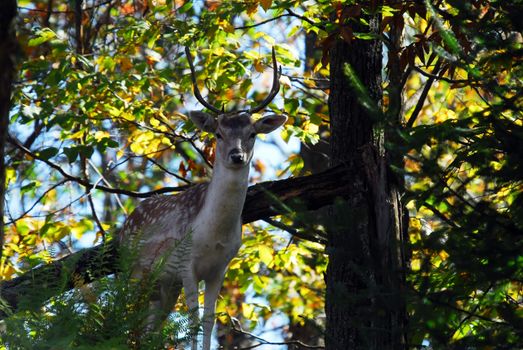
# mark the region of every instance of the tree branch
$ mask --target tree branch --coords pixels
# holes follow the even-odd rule
[[[313,210],[332,203],[337,198],[342,197],[347,198],[354,190],[350,172],[347,167],[341,165],[318,174],[276,181],[260,183],[249,188],[246,201],[242,215],[243,224],[288,212],[289,208],[299,208],[299,210]],[[21,296],[33,293],[37,290],[43,294],[39,299],[43,302],[53,295],[78,286],[78,280],[88,284],[98,278],[112,274],[117,271],[116,261],[116,248],[110,243],[76,252],[52,263],[34,269],[12,280],[3,282],[0,286],[0,293],[6,305],[13,310],[22,309],[29,306],[21,304]],[[0,310],[0,317],[6,317],[5,310]]]
[[[411,128],[414,124],[422,109],[425,101],[431,88],[433,83],[438,76],[436,75],[430,77],[427,81],[419,98],[415,108],[407,122],[406,125],[407,128]],[[434,67],[433,72],[439,73],[440,68],[441,64],[441,60],[439,60]],[[441,71],[441,76],[443,73]]]

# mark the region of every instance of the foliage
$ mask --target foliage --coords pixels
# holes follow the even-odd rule
[[[523,184],[521,174],[522,127],[521,68],[521,26],[511,13],[518,2],[493,2],[468,4],[453,1],[450,8],[428,6],[430,17],[436,24],[427,34],[428,38],[438,36],[440,41],[428,40],[428,48],[437,55],[439,69],[434,67],[432,73],[441,77],[411,130],[402,134],[407,154],[406,173],[411,201],[410,239],[412,244],[412,272],[410,276],[414,294],[409,306],[415,331],[411,333],[413,344],[419,344],[428,334],[431,346],[438,348],[516,348],[523,344],[523,298],[522,279],[523,275],[521,191]],[[410,86],[418,85],[420,77],[413,77]]]
[[[155,281],[162,268],[162,263],[155,266],[149,276],[139,281],[131,277],[132,262],[138,251],[137,245],[127,248],[121,248],[118,262],[119,270],[118,277],[112,276],[102,278],[90,285],[84,285],[82,280],[77,280],[77,288],[70,291],[63,289],[62,281],[56,281],[57,295],[47,301],[41,312],[25,311],[39,309],[40,305],[28,305],[38,300],[37,295],[42,292],[36,283],[28,288],[28,293],[21,302],[26,304],[23,310],[13,314],[3,322],[0,340],[0,349],[155,349],[173,347],[187,340],[190,334],[188,330],[188,316],[181,315],[168,320],[159,332],[144,332],[147,326],[147,320],[150,315],[148,297],[154,290]],[[64,273],[68,273],[68,269],[64,269]],[[62,280],[68,278],[64,275]]]
[[[269,23],[265,28],[249,27],[264,17],[281,15],[285,9],[297,7],[298,1],[282,3],[270,10],[271,2],[225,2],[221,4],[181,1],[140,2],[136,1],[84,1],[81,15],[69,1],[19,1],[18,35],[25,57],[21,62],[13,100],[10,129],[11,141],[8,157],[8,220],[5,250],[1,260],[1,279],[10,279],[40,264],[54,260],[82,246],[95,244],[107,239],[137,203],[136,198],[183,190],[186,185],[205,180],[213,160],[212,141],[203,141],[206,136],[196,133],[185,112],[198,107],[191,95],[191,81],[183,48],[188,45],[194,55],[200,89],[212,104],[229,110],[246,107],[264,99],[270,75],[270,48],[275,45],[278,62],[284,69],[282,97],[269,107],[276,112],[285,112],[293,116],[281,135],[287,143],[296,136],[303,141],[315,142],[317,127],[324,122],[320,115],[306,110],[324,103],[320,98],[302,99],[303,93],[291,88],[293,85],[314,86],[314,80],[302,78],[295,73],[301,63],[292,45],[300,36],[296,28],[291,38],[285,38],[286,31],[276,34]],[[312,319],[322,312],[321,292],[301,297],[296,273],[306,269],[317,286],[321,281],[321,270],[325,263],[323,254],[309,251],[307,242],[294,241],[285,251],[283,238],[268,236],[268,227],[258,227],[256,235],[249,235],[242,264],[229,272],[242,300],[238,308],[227,308],[228,315],[251,321],[251,327],[278,312],[289,312],[294,320],[300,320],[300,314]],[[292,304],[283,303],[270,309],[259,309],[244,296],[252,290],[263,295],[269,278],[274,278],[291,287],[275,287],[270,300],[285,300],[280,296],[290,288],[297,294]],[[253,180],[264,177],[268,167],[264,160],[256,160]],[[245,273],[245,263],[252,272],[257,265],[263,273],[255,280]],[[282,28],[291,23],[298,29],[297,19],[289,16],[278,23]],[[301,255],[310,257],[312,268],[297,266]],[[300,161],[291,169],[278,169],[283,177],[288,171],[300,173]],[[64,298],[76,298],[79,291],[57,298],[56,305]],[[260,244],[263,254],[249,254]],[[220,301],[222,311],[227,300]],[[317,255],[322,263],[315,263]],[[326,113],[325,107],[317,113]]]
[[[409,344],[413,349],[429,343],[433,348],[514,348],[523,344],[522,234],[522,208],[521,25],[518,16],[522,1],[384,1],[380,7],[373,7],[374,2],[342,1],[239,1],[85,1],[81,16],[67,0],[20,0],[18,35],[24,54],[13,98],[7,166],[8,178],[6,244],[0,263],[0,279],[8,279],[84,245],[102,241],[137,203],[136,198],[180,190],[207,177],[213,159],[212,141],[203,141],[184,114],[196,106],[190,94],[191,83],[182,47],[189,46],[195,56],[199,87],[213,104],[229,110],[249,106],[264,98],[270,47],[275,46],[279,64],[283,64],[282,91],[270,109],[290,115],[281,138],[288,143],[296,138],[307,147],[319,141],[319,130],[328,129],[327,84],[329,50],[337,39],[351,43],[378,37],[385,45],[384,101],[370,101],[354,75],[351,80],[383,130],[391,135],[386,146],[399,184],[406,180],[411,258],[408,278]],[[252,328],[279,313],[287,314],[292,324],[321,318],[324,304],[322,277],[327,261],[319,243],[272,233],[275,225],[298,234],[322,229],[314,217],[305,220],[288,211],[273,223],[246,227],[243,248],[229,270],[218,309],[223,323],[234,317]],[[110,277],[93,286],[95,304],[86,303],[82,289],[56,297],[48,306],[81,333],[88,320],[96,321],[96,309],[108,308],[107,300],[118,287]],[[255,161],[252,181],[268,175],[301,175],[304,161],[298,154],[289,154],[287,164],[275,170],[264,160]],[[379,33],[364,33],[366,14],[381,10],[382,24]],[[36,330],[56,325],[62,318],[33,313]],[[313,57],[305,57],[302,39],[313,36],[317,46]]]

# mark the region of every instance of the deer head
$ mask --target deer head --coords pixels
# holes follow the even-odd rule
[[[197,100],[212,112],[212,114],[200,111],[193,111],[189,113],[189,116],[196,126],[202,130],[214,134],[217,140],[216,149],[216,161],[230,169],[241,169],[248,165],[252,158],[255,139],[257,134],[261,134],[270,133],[283,124],[287,119],[284,115],[274,114],[266,116],[254,121],[252,115],[262,110],[272,101],[279,91],[279,74],[282,74],[278,70],[274,48],[272,50],[273,70],[274,72],[272,89],[268,95],[259,105],[247,110],[231,112],[227,112],[221,111],[209,103],[202,97],[197,85],[195,72],[189,49],[185,48],[190,67],[194,94]]]

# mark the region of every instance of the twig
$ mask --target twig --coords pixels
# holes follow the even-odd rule
[[[423,70],[419,67],[417,66],[413,66],[412,68],[424,76],[434,80],[439,80],[447,82],[452,84],[457,83],[455,84],[464,83],[471,83],[471,80],[467,79],[453,79],[445,77],[440,74],[435,74],[427,72]],[[438,73],[439,66],[440,60],[436,65],[433,70],[434,72]],[[438,68],[435,67],[438,66]]]
[[[328,242],[325,238],[318,234],[309,235],[282,223],[271,218],[264,218],[263,221],[275,227],[285,231],[289,233],[293,236],[299,238],[315,242],[322,244],[326,244]]]
[[[248,29],[263,25],[264,24],[277,20],[284,17],[290,17],[294,15],[288,14],[283,14],[263,21],[261,22],[250,25],[242,26],[238,27],[234,27],[235,30]]]
[[[308,18],[305,17],[297,14],[291,10],[290,9],[286,9],[287,13],[308,23],[313,26],[323,30],[325,30],[325,26],[324,26],[313,21]]]
[[[417,103],[415,108],[407,122],[406,125],[407,128],[411,128],[421,111],[423,107],[425,101],[434,81],[439,76],[435,75],[432,77],[430,77],[426,83]],[[439,73],[441,62],[439,59],[434,67],[433,72]],[[441,73],[442,74],[444,73],[444,69]],[[416,69],[416,67],[413,68]]]
[[[47,194],[56,188],[70,181],[69,179],[64,179],[49,188],[36,200],[30,208],[26,210],[20,215],[15,219],[16,218],[10,218],[12,219],[4,224],[6,225],[10,225],[15,223],[20,220],[24,217],[35,208],[38,203],[43,200]]]
[[[240,328],[237,328],[233,322],[231,322],[231,327],[234,332],[251,337],[260,342],[254,345],[249,346],[240,348],[237,350],[247,350],[256,348],[263,345],[294,345],[298,346],[302,348],[311,349],[323,349],[326,347],[320,346],[315,346],[306,344],[298,340],[294,340],[281,342],[275,342],[269,341],[261,337],[255,335]]]
[[[147,160],[152,163],[158,167],[163,171],[168,174],[184,182],[189,185],[192,185],[192,182],[181,176],[177,174],[172,172],[159,163],[153,159],[149,157],[146,157]]]
[[[100,177],[100,178],[108,187],[113,188],[113,187],[110,183],[103,175],[93,163],[89,160],[88,161],[89,164],[93,169]],[[115,195],[116,200],[118,204],[124,213],[127,214],[127,212],[123,204],[118,196],[119,195]]]

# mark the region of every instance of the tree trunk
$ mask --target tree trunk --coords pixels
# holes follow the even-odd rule
[[[330,70],[331,92],[329,99],[331,127],[331,165],[345,164],[353,176],[350,180],[352,184],[348,199],[340,201],[331,207],[327,228],[328,232],[327,252],[329,256],[329,263],[325,278],[327,287],[326,294],[326,350],[375,349],[405,349],[405,306],[401,293],[404,276],[402,241],[404,231],[402,207],[399,201],[398,191],[387,170],[383,128],[379,128],[381,122],[364,107],[345,73],[345,67],[348,63],[360,79],[373,101],[381,108],[382,92],[382,43],[378,40],[353,40],[348,43],[339,38],[330,51]],[[367,18],[370,27],[354,28],[354,32],[369,31],[378,34],[381,20],[379,15]]]
[[[16,0],[3,0],[0,4],[0,99],[0,260],[2,256],[4,241],[4,212],[5,190],[6,179],[5,162],[5,152],[10,105],[11,95],[11,89],[14,67],[14,59],[17,49],[15,38],[12,32],[11,24],[17,13],[17,4]]]

